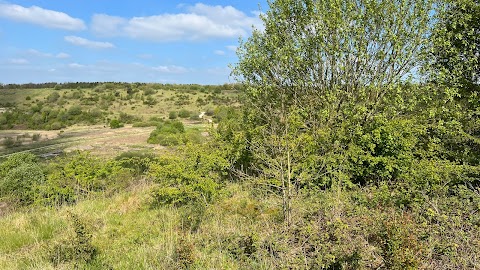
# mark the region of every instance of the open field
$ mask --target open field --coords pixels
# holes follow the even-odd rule
[[[155,127],[132,127],[132,125],[127,125],[123,128],[115,129],[99,125],[92,126],[73,126],[60,131],[17,130],[8,130],[0,131],[0,143],[7,137],[30,137],[20,146],[9,148],[0,148],[0,159],[7,157],[13,153],[20,152],[30,152],[38,155],[52,153],[60,151],[67,153],[78,150],[83,151],[87,150],[98,156],[113,157],[123,152],[142,150],[161,150],[166,148],[157,144],[148,144],[147,139]],[[209,124],[198,122],[186,123],[186,128],[193,127],[205,130],[209,129]],[[32,141],[31,138],[34,134],[39,134],[40,137],[38,141]]]

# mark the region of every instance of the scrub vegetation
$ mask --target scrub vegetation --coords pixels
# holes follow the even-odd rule
[[[86,89],[63,90],[62,85],[48,90],[0,90],[1,95],[29,96],[20,98],[27,105],[15,105],[2,114],[4,128],[29,124],[37,114],[43,116],[43,107],[34,110],[31,102],[37,99],[43,103],[69,101],[54,120],[66,126],[83,122],[103,97],[89,105],[64,97],[70,95],[91,96],[112,95],[112,103],[101,110],[99,121],[121,130],[117,123],[153,128],[147,143],[160,146],[162,151],[143,149],[131,150],[105,158],[88,151],[75,151],[46,160],[27,151],[5,156],[0,165],[0,269],[416,269],[480,269],[480,140],[479,47],[480,5],[474,0],[446,1],[390,1],[366,0],[310,1],[278,0],[269,2],[270,8],[262,17],[266,27],[240,43],[233,74],[240,84],[211,87],[191,85],[179,86],[122,84],[92,84]],[[114,107],[134,107],[138,112],[107,113]],[[50,128],[55,123],[48,120],[30,128]],[[198,124],[197,112],[204,112],[203,126]],[[64,122],[59,114],[69,115]]]

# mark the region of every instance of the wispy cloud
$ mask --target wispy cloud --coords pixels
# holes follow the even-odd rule
[[[28,54],[36,57],[55,58],[63,59],[71,57],[70,56],[70,55],[66,53],[62,52],[55,54],[43,52],[33,49],[28,49],[27,52]]]
[[[49,53],[40,52],[40,51],[34,49],[30,49],[26,51],[28,52],[27,53],[34,56],[43,57],[52,57],[53,55]]]
[[[215,49],[214,54],[221,56],[225,55],[226,54],[225,51],[221,50],[216,50]]]
[[[70,55],[66,53],[61,52],[61,53],[56,54],[55,57],[61,59],[70,58]]]
[[[83,68],[87,66],[76,63],[71,63],[67,65],[71,68]]]
[[[14,58],[16,59],[11,59],[10,58],[9,63],[14,64],[18,64],[20,65],[27,64],[30,62],[26,59],[22,58]]]
[[[152,67],[152,70],[162,73],[174,73],[178,74],[182,73],[186,73],[188,70],[187,68],[180,66],[170,65],[172,66],[162,66]]]
[[[115,47],[112,43],[108,42],[93,41],[83,38],[76,36],[65,36],[64,39],[68,42],[74,45],[79,46],[96,49],[104,49],[113,48]]]
[[[86,29],[85,23],[80,19],[72,17],[65,13],[41,8],[37,6],[25,7],[19,5],[4,3],[0,3],[0,17],[2,17],[16,21],[30,23],[38,25],[49,28],[54,28],[68,30],[82,30]]]
[[[143,17],[124,18],[105,14],[95,14],[92,18],[91,28],[97,35],[106,37],[119,36],[123,36],[135,39],[142,39],[163,42],[182,40],[199,40],[211,38],[236,38],[240,36],[244,36],[251,32],[251,26],[261,27],[261,21],[257,15],[249,16],[231,6],[212,6],[199,3],[193,6],[184,7],[188,13],[170,14],[162,14],[153,16]]]

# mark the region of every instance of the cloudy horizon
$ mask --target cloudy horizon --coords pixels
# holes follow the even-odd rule
[[[173,1],[166,3],[144,0],[128,3],[108,1],[97,2],[90,0],[79,3],[70,3],[62,1],[0,1],[0,83],[24,83],[96,81],[149,82],[215,84],[231,83],[229,64],[233,64],[237,59],[235,52],[239,38],[247,39],[253,28],[262,29],[259,5],[265,7],[266,3],[245,3],[238,1],[231,1],[226,4],[210,1],[186,3]]]

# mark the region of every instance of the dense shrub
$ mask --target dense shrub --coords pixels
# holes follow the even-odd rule
[[[178,116],[177,112],[175,111],[170,111],[169,114],[169,119],[173,120],[177,118]]]
[[[33,154],[27,153],[20,153],[9,156],[6,160],[0,164],[0,198],[5,198],[14,203],[21,205],[29,205],[35,201],[37,194],[37,188],[44,183],[45,179],[43,168],[37,163],[37,159]]]
[[[82,114],[82,107],[78,105],[75,105],[71,107],[68,110],[68,114],[72,116],[76,116]]]
[[[189,118],[191,120],[200,120],[200,113],[196,112],[192,112]]]
[[[52,103],[56,102],[60,97],[59,93],[57,92],[52,92],[51,94],[47,96],[46,100],[48,101],[46,102]]]
[[[128,113],[121,112],[119,116],[119,120],[120,122],[130,124],[136,121],[139,121],[140,119],[139,117],[132,115],[126,114]]]
[[[191,112],[185,109],[183,109],[178,112],[178,116],[181,118],[186,118],[190,117],[191,113]]]
[[[138,151],[128,151],[130,152],[125,152],[116,157],[115,160],[119,162],[120,166],[133,170],[136,175],[140,175],[146,173],[150,167],[151,163],[157,160],[154,154],[150,152]]]
[[[79,152],[73,155],[57,159],[48,165],[46,181],[38,189],[39,194],[38,203],[45,205],[58,206],[64,204],[71,204],[76,202],[81,199],[98,194],[104,194],[113,193],[125,187],[132,181],[132,170],[121,166],[123,165],[118,161],[112,160],[104,161],[92,156],[87,152]]]
[[[201,134],[200,130],[192,128],[192,129],[185,130],[183,123],[176,121],[168,121],[159,123],[157,127],[150,135],[147,142],[153,144],[159,144],[165,146],[173,146],[185,144],[190,142],[196,144],[203,142],[204,138]]]
[[[147,96],[147,97],[143,102],[143,104],[147,105],[152,106],[158,103],[158,101],[154,98],[151,96]]]
[[[179,145],[183,143],[185,129],[182,123],[178,121],[168,121],[159,124],[156,129],[151,133],[147,143],[164,145],[165,146],[170,146]]]
[[[123,127],[124,125],[117,119],[112,119],[110,122],[109,127],[110,125],[110,128],[114,129]]]
[[[54,122],[49,126],[51,127],[46,129],[57,130],[58,130],[64,127],[64,125],[60,122],[56,121]]]
[[[182,149],[181,152],[175,155],[163,156],[158,161],[150,165],[149,176],[161,185],[152,192],[152,206],[168,204],[179,206],[196,202],[209,203],[217,196],[221,185],[221,179],[227,175],[227,171],[229,164],[221,150],[208,145],[197,146],[189,145]]]

